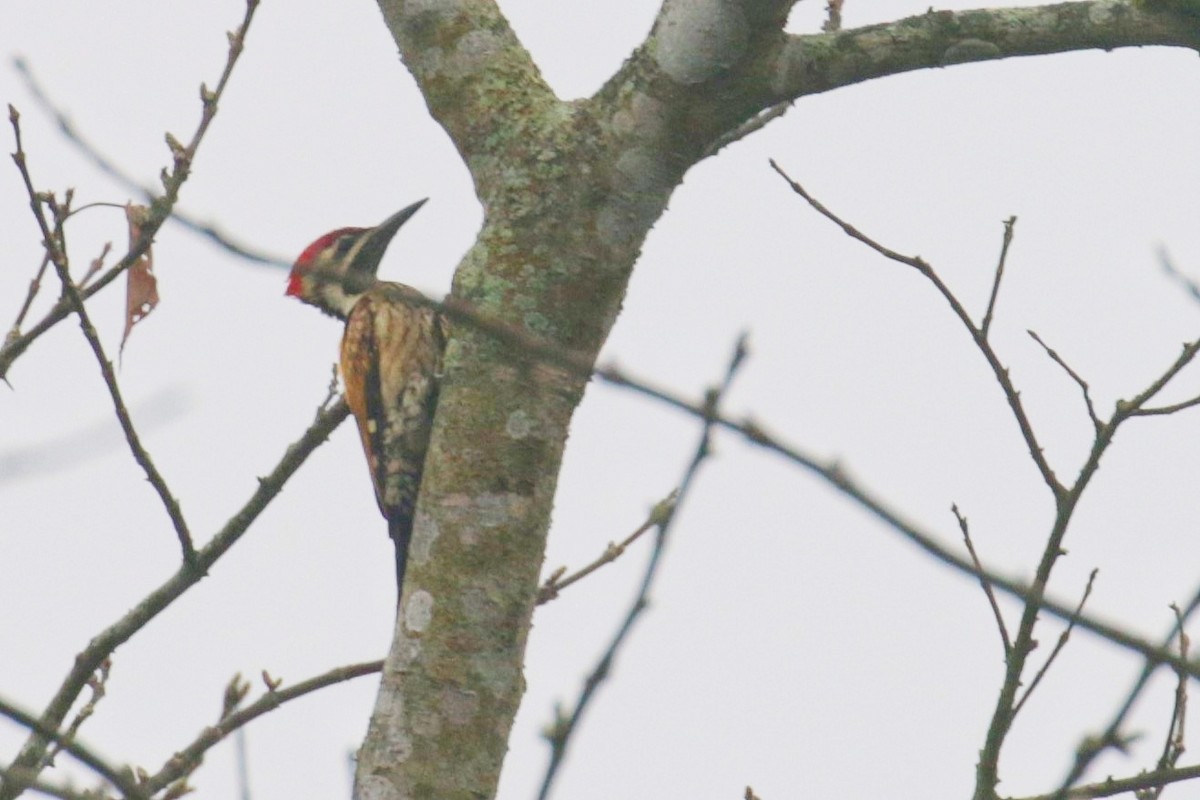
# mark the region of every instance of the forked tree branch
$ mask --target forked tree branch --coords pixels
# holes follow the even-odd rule
[[[1012,646],[1006,652],[1006,671],[977,766],[976,800],[993,800],[999,779],[998,766],[1001,747],[1026,696],[1017,699],[1029,656],[1035,646],[1034,632],[1053,568],[1064,551],[1063,542],[1075,509],[1121,424],[1135,416],[1200,353],[1200,340],[1185,344],[1180,355],[1149,386],[1130,400],[1118,401],[1108,421],[1097,420],[1084,381],[1055,352],[1046,348],[1051,357],[1083,388],[1095,434],[1092,446],[1072,485],[1061,484],[1050,468],[1015,387],[981,326],[976,325],[948,285],[943,282],[931,265],[919,257],[903,255],[875,241],[822,205],[772,161],[771,165],[812,208],[842,228],[846,234],[889,260],[915,269],[930,282],[951,307],[990,366],[1010,406],[1032,458],[1043,475],[1055,503],[1055,515],[1031,585],[1022,594],[1024,607]],[[1102,748],[1121,745],[1118,728],[1127,708],[1117,716],[1097,746],[1081,749],[1058,794],[1063,797]],[[1087,628],[1081,602],[1076,612],[1066,618],[1070,620],[1066,637],[1075,623]],[[1164,662],[1146,652],[1144,679]],[[1143,681],[1130,694],[1130,704],[1144,685]],[[1187,658],[1171,656],[1172,665],[1185,663]],[[1195,600],[1179,621],[1187,618],[1196,607]],[[1197,670],[1180,666],[1184,673],[1195,676]],[[1169,639],[1159,650],[1160,654],[1171,644]],[[988,305],[994,307],[995,293]],[[1003,257],[997,271],[1003,268]]]

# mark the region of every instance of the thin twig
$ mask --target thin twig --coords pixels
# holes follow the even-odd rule
[[[1118,401],[1117,411],[1124,416],[1145,416],[1170,413],[1169,409],[1177,410],[1194,406],[1200,399],[1193,399],[1161,409],[1145,409],[1144,405],[1160,391],[1185,367],[1195,358],[1200,349],[1200,339],[1182,344],[1181,354],[1152,385],[1129,401]]]
[[[34,277],[30,282],[26,297],[5,339],[5,344],[19,337],[21,327],[36,296],[40,290],[41,281],[49,264],[49,253],[43,253],[43,257]]]
[[[1140,408],[1132,412],[1130,416],[1155,416],[1168,415],[1200,405],[1200,395],[1185,401],[1167,406],[1146,408]]]
[[[1099,432],[1103,425],[1096,412],[1090,393],[1089,384],[1061,358],[1059,354],[1045,343],[1035,331],[1030,329],[1026,332],[1033,340],[1043,348],[1049,358],[1064,370],[1068,375],[1081,389],[1088,414],[1095,431]]]
[[[1045,662],[1035,675],[1022,696],[1014,705],[1011,714],[1015,717],[1048,672],[1054,661],[1064,648],[1068,641],[1076,620],[1082,612],[1084,606],[1092,591],[1095,580],[1098,574],[1098,569],[1093,569],[1090,574],[1082,596],[1076,609],[1076,614],[1068,621],[1065,629],[1060,635],[1055,646]]]
[[[105,659],[87,684],[92,694],[62,734],[62,741],[74,741],[82,724],[95,712],[96,707],[106,693],[106,687],[111,668],[111,659]],[[62,749],[61,741],[57,741],[50,748],[37,766],[38,771],[53,764],[56,756]]]
[[[227,710],[215,725],[206,727],[188,746],[176,752],[158,773],[143,780],[141,784],[152,793],[156,793],[192,773],[200,764],[206,752],[232,733],[266,713],[286,703],[326,687],[364,676],[379,673],[382,669],[382,660],[342,666],[284,688],[276,681],[270,682],[272,687],[257,700],[242,708]]]
[[[16,151],[13,156],[29,196],[31,208],[43,235],[47,254],[59,277],[64,293],[79,318],[82,331],[96,359],[113,404],[115,412],[133,456],[159,497],[170,519],[180,544],[183,560],[190,564],[195,557],[195,550],[189,530],[178,503],[141,442],[124,401],[112,366],[88,314],[82,297],[70,275],[62,231],[62,217],[50,196],[39,194],[34,187],[23,147],[19,117],[15,108],[9,105],[10,117],[16,144]],[[55,230],[51,230],[43,209],[43,204],[51,205],[55,218]]]
[[[1173,768],[1185,750],[1186,718],[1188,676],[1177,673],[1177,682],[1175,694],[1175,701],[1172,705],[1172,713],[1162,752],[1156,766],[1157,769]],[[1178,644],[1181,657],[1187,660],[1190,648],[1190,640],[1180,620],[1181,611],[1173,602],[1170,607],[1176,617],[1179,629]]]
[[[951,510],[958,522],[967,549],[973,564],[980,574],[980,582],[995,618],[1001,638],[1006,660],[1011,656],[1012,645],[1002,613],[999,607],[997,599],[989,581],[984,577],[985,571],[972,542],[966,517],[961,514],[956,504],[952,504]]]
[[[1017,220],[1015,215],[1004,221],[1004,231],[1001,250],[986,311],[980,327],[980,333],[983,338],[987,338],[993,318],[994,311],[998,296],[1007,256],[1014,234],[1014,227]]]
[[[77,282],[77,286],[81,289],[87,285],[88,281],[102,270],[104,261],[112,250],[112,242],[106,242],[103,246],[100,254],[90,262],[88,269],[82,277]]]
[[[701,156],[700,161],[716,154],[724,148],[760,130],[774,120],[781,117],[789,111],[794,104],[795,100],[789,100],[775,105],[757,114],[726,133],[719,136],[708,145]]]
[[[636,621],[648,605],[650,591],[657,573],[676,511],[686,497],[701,464],[711,453],[710,443],[712,431],[719,413],[719,405],[747,354],[744,335],[738,341],[722,382],[707,393],[702,432],[695,452],[680,482],[676,501],[657,527],[655,542],[638,593],[606,650],[586,679],[582,690],[571,712],[566,716],[559,715],[547,736],[551,746],[551,757],[538,796],[539,800],[546,800],[563,761],[570,741],[597,689],[609,675],[618,652],[628,637]]]
[[[647,518],[639,527],[618,544],[610,543],[599,557],[584,567],[569,575],[563,577],[567,570],[565,566],[557,569],[550,575],[539,589],[535,604],[540,605],[557,598],[562,590],[577,582],[606,564],[614,561],[622,555],[628,547],[650,529],[660,526],[673,513],[678,497],[678,490],[672,490],[666,497],[654,506]]]

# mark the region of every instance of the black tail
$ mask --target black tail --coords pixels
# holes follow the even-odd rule
[[[408,550],[412,532],[412,515],[403,513],[395,513],[388,519],[389,529],[389,535],[393,541],[395,548],[397,599],[397,607],[399,607],[402,594],[407,561]]]

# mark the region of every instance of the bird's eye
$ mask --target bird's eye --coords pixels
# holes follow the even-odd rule
[[[354,245],[357,237],[350,235],[344,235],[337,239],[334,246],[336,255],[339,259],[347,255]]]

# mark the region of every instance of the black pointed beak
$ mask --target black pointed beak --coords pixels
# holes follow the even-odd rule
[[[388,246],[402,225],[409,219],[427,202],[428,198],[424,198],[408,206],[390,217],[367,233],[367,239],[349,266],[349,271],[364,274],[375,275]]]

